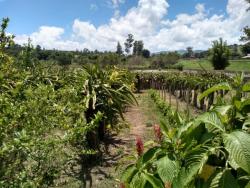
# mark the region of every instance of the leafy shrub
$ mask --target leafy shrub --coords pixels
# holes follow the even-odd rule
[[[177,63],[179,59],[179,56],[177,52],[168,52],[170,53],[156,55],[154,56],[150,66],[152,68],[165,68],[170,65],[173,65]]]
[[[230,51],[228,47],[226,41],[225,43],[221,37],[218,41],[214,41],[212,47],[212,49],[210,51],[210,60],[215,70],[223,70],[229,65],[229,61]]]
[[[200,115],[191,121],[187,121],[179,116],[175,117],[176,125],[168,124],[162,122],[160,126],[163,137],[161,142],[155,142],[154,146],[148,150],[137,155],[135,163],[128,166],[125,170],[121,179],[125,187],[170,187],[174,188],[197,187],[221,187],[219,188],[237,187],[241,188],[248,187],[250,183],[250,170],[249,166],[250,162],[250,151],[249,146],[250,142],[249,127],[249,99],[245,93],[250,92],[250,83],[243,84],[243,76],[235,76],[233,83],[221,83],[210,88],[200,95],[199,100],[216,91],[225,90],[235,94],[230,100],[221,98],[208,112]],[[159,108],[164,109],[164,105],[159,103]]]

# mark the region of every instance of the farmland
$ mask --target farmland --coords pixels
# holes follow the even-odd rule
[[[202,70],[203,68],[207,70],[213,70],[213,68],[211,64],[208,60],[180,60],[178,63],[178,64],[183,65],[183,69],[186,70],[194,69],[198,70]],[[250,69],[250,60],[231,60],[230,63],[230,65],[224,70],[229,71],[249,71]]]
[[[250,59],[243,59],[250,51],[250,29],[247,25],[242,30],[239,44],[230,44],[220,36],[208,46],[207,38],[200,36],[190,37],[172,36],[168,48],[159,40],[163,32],[165,38],[170,30],[158,27],[175,27],[179,21],[183,22],[184,18],[191,19],[187,24],[196,27],[190,23],[204,18],[208,21],[204,5],[198,4],[195,8],[197,13],[191,17],[186,14],[177,15],[176,21],[162,20],[169,4],[164,0],[139,0],[138,7],[129,9],[127,15],[122,17],[119,8],[124,1],[113,1],[107,4],[115,13],[109,24],[101,25],[97,27],[89,22],[74,21],[73,31],[71,35],[61,28],[57,27],[41,26],[39,31],[28,35],[11,34],[13,27],[9,18],[3,18],[0,25],[0,188],[173,188],[250,188]],[[147,37],[142,37],[141,32],[126,33],[134,28],[133,24],[126,29],[118,27],[121,23],[136,19],[135,14],[140,14],[139,27]],[[214,21],[223,20],[223,25],[238,16],[236,15],[225,18],[221,16],[210,17]],[[152,7],[159,2],[161,15],[147,14]],[[179,42],[183,39],[199,38],[200,42]],[[195,50],[186,44],[196,44],[206,50]],[[144,25],[154,26],[154,22],[158,23],[155,29],[142,30]],[[90,6],[92,13],[101,8],[94,4]],[[144,20],[145,15],[150,15],[154,21]],[[246,13],[242,13],[243,21],[247,20]],[[186,50],[174,50],[183,47],[187,45]],[[248,5],[248,1],[242,1],[241,5]],[[120,31],[122,35],[115,35],[116,30]],[[214,33],[206,32],[214,39]],[[152,36],[160,29],[156,38]],[[112,45],[117,44],[115,52]],[[228,14],[232,14],[228,5]],[[0,0],[0,4],[8,2]],[[234,35],[240,32],[235,30]],[[145,34],[152,31],[154,34]],[[176,44],[171,40],[175,39]]]

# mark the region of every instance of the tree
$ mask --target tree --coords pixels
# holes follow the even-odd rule
[[[249,42],[245,44],[244,44],[241,49],[243,54],[245,55],[250,54],[250,42]]]
[[[250,29],[248,26],[244,28],[243,31],[244,35],[242,37],[241,35],[240,41],[245,42],[246,42],[242,47],[242,52],[246,55],[250,53]]]
[[[187,47],[187,57],[189,58],[193,57],[194,52],[193,51],[193,47]]]
[[[141,41],[135,41],[134,44],[133,51],[133,55],[142,55],[143,48],[144,46],[143,41],[139,40]]]
[[[230,52],[230,58],[235,59],[239,58],[241,55],[239,51],[239,47],[238,44],[234,44],[229,46]]]
[[[125,51],[128,55],[130,53],[130,49],[132,48],[134,40],[134,38],[132,34],[128,34],[128,39],[127,37],[125,44],[124,42],[125,47]]]
[[[244,29],[243,27],[243,32],[244,34],[245,35],[241,36],[240,41],[246,42],[250,42],[250,29],[247,25]]]
[[[154,68],[165,68],[175,64],[178,63],[179,58],[180,58],[178,53],[176,52],[170,52],[163,54],[159,54],[155,56],[151,64],[151,67]]]
[[[8,26],[9,20],[9,18],[4,18],[3,17],[2,22],[0,30],[0,51],[2,51],[2,52],[8,47],[9,47],[14,44],[14,40],[13,42],[14,36],[12,35],[8,35],[6,34],[6,30]]]
[[[116,52],[118,55],[122,55],[123,53],[122,47],[119,41],[117,44],[117,48]]]
[[[72,62],[73,56],[72,52],[67,52],[69,53],[63,52],[65,53],[58,53],[55,59],[56,59],[59,64],[60,65],[62,66],[71,64]]]
[[[150,56],[150,51],[146,49],[143,49],[142,54],[143,57],[145,58],[149,58]]]
[[[229,64],[229,59],[230,51],[225,40],[224,42],[222,38],[218,39],[220,40],[214,41],[213,40],[212,49],[210,49],[210,53],[211,57],[210,60],[215,70],[224,70]]]

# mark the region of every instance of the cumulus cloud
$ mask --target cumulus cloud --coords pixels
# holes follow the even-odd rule
[[[63,41],[62,36],[64,33],[64,29],[62,28],[57,27],[41,26],[38,32],[35,32],[30,35],[19,35],[15,37],[15,41],[20,44],[26,44],[28,40],[28,38],[30,38],[33,44],[36,45],[40,45],[45,48],[47,49],[51,49],[68,50],[73,50],[80,49],[81,47],[79,42],[75,42],[71,40],[64,40]]]
[[[143,40],[146,48],[148,48],[153,52],[165,50],[174,50],[186,48],[188,46],[192,46],[197,49],[205,49],[209,47],[212,41],[222,37],[230,43],[237,43],[243,27],[250,24],[250,13],[245,11],[247,5],[245,0],[229,0],[226,9],[226,13],[219,15],[215,14],[211,16],[206,12],[206,7],[202,4],[198,4],[196,5],[194,14],[187,14],[183,13],[176,16],[177,17],[173,20],[166,19],[169,6],[168,2],[165,0],[139,0],[137,6],[130,9],[128,11],[124,16],[119,16],[119,12],[117,15],[110,19],[109,23],[97,27],[90,22],[78,19],[75,19],[72,26],[72,38],[63,41],[62,36],[64,32],[63,28],[41,26],[39,31],[34,33],[29,36],[19,36],[15,39],[20,44],[25,38],[30,37],[35,44],[39,44],[46,48],[55,48],[69,50],[88,48],[92,50],[115,50],[115,48],[117,41],[123,42],[129,33],[133,34],[137,40]],[[112,0],[113,5],[118,5],[124,1],[122,0]]]

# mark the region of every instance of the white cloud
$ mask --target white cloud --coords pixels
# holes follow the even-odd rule
[[[24,44],[27,43],[29,37],[32,41],[32,44],[37,45],[39,44],[40,45],[45,48],[49,49],[53,49],[68,50],[73,50],[80,49],[81,47],[79,42],[75,42],[71,40],[64,40],[63,41],[62,36],[64,33],[64,29],[62,28],[57,27],[41,26],[39,29],[39,31],[31,34],[32,35],[22,35],[16,36],[15,41],[20,44]]]
[[[125,3],[125,0],[108,0],[107,2],[110,7],[117,9],[121,3],[122,4]]]
[[[40,27],[39,31],[29,35],[35,44],[39,44],[46,48],[56,48],[70,50],[88,48],[92,50],[96,49],[101,50],[115,50],[115,48],[117,41],[123,42],[129,33],[133,33],[137,40],[143,40],[146,47],[152,51],[173,50],[182,49],[188,46],[192,46],[197,49],[206,49],[211,45],[211,41],[215,40],[221,37],[225,39],[230,43],[237,43],[242,29],[246,25],[250,25],[250,13],[245,11],[247,5],[245,0],[228,0],[227,11],[225,14],[209,16],[204,5],[202,4],[197,4],[195,8],[196,12],[193,14],[187,14],[183,13],[176,16],[176,19],[172,20],[165,19],[169,5],[166,0],[139,0],[137,6],[130,9],[124,16],[120,16],[118,9],[114,17],[110,19],[109,23],[96,27],[90,22],[75,19],[72,28],[73,33],[71,38],[67,40],[63,40],[62,37],[65,29],[54,27]],[[16,42],[21,42],[29,36],[24,35],[16,38]],[[124,1],[122,0],[112,0],[113,5],[118,5]]]

